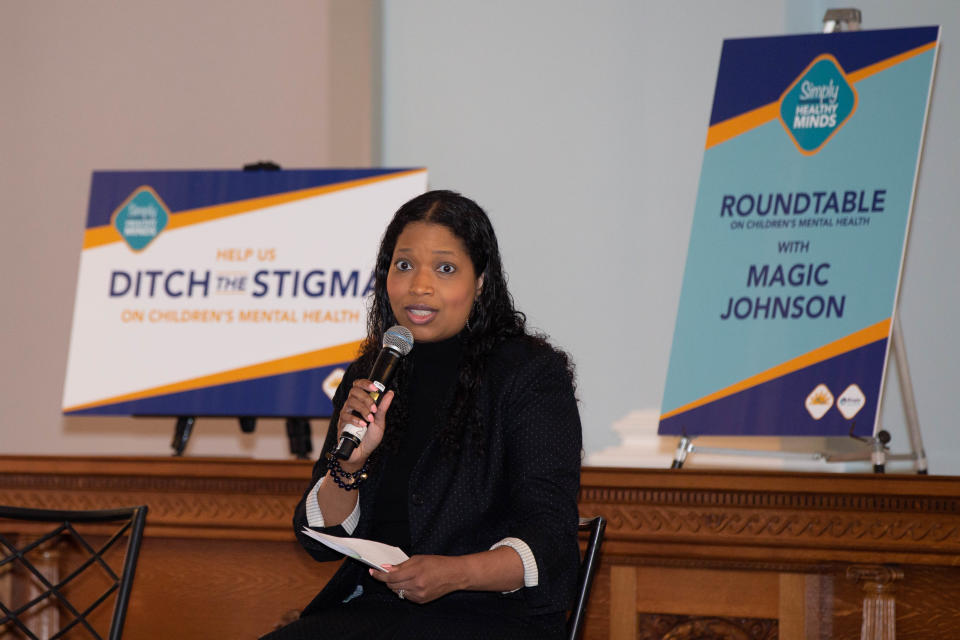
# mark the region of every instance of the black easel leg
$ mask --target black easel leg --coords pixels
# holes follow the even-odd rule
[[[171,445],[174,451],[173,456],[182,456],[189,440],[196,418],[195,416],[181,416],[177,418],[173,440]]]
[[[287,418],[286,423],[286,429],[289,440],[291,454],[298,459],[308,459],[313,449],[312,444],[311,430],[309,420],[302,418]]]

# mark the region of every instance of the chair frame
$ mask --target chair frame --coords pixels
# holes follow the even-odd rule
[[[5,554],[0,560],[0,568],[17,559],[43,586],[45,591],[27,603],[13,610],[0,601],[0,626],[12,623],[30,638],[36,640],[36,636],[20,621],[19,616],[44,600],[52,596],[75,617],[52,637],[58,638],[79,623],[98,640],[102,639],[85,618],[113,593],[117,592],[108,640],[121,639],[147,513],[147,505],[107,510],[75,511],[39,509],[5,506],[0,506],[0,520],[9,520],[60,523],[57,527],[20,549],[9,539],[0,533],[0,548]],[[79,567],[56,584],[52,584],[25,556],[34,548],[65,533],[69,533],[91,555]],[[83,612],[77,611],[60,590],[93,563],[98,563],[113,580],[113,584]],[[127,522],[96,551],[71,523],[117,523]],[[129,530],[123,569],[119,577],[101,557]]]
[[[590,518],[579,518],[579,528],[580,532],[589,531],[590,533],[586,549],[579,569],[576,601],[568,619],[568,640],[579,640],[582,636],[588,602],[594,576],[599,564],[600,553],[603,541],[606,524],[605,518],[601,516],[597,516]]]

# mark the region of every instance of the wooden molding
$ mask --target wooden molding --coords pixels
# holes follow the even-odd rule
[[[709,566],[716,560],[730,568],[732,562],[747,568],[816,569],[836,563],[903,563],[941,565],[960,552],[960,479],[913,476],[758,472],[642,470],[584,468],[580,504],[583,515],[604,515],[608,520],[605,550],[611,553],[669,565]]]
[[[814,567],[838,563],[880,564],[893,562],[938,565],[960,553],[960,479],[894,475],[830,474],[589,468],[583,470],[580,503],[584,515],[604,515],[608,520],[605,549],[608,554],[660,560],[664,565],[708,566],[715,561],[755,568]],[[180,458],[0,456],[0,503],[47,508],[90,509],[139,504],[150,505],[149,535],[187,537],[234,537],[240,539],[293,539],[290,524],[292,511],[309,481],[311,462],[211,458]]]
[[[173,537],[294,541],[291,522],[293,509],[309,483],[312,463],[299,461],[263,461],[204,458],[122,458],[0,456],[0,504],[63,509],[104,509],[140,504],[149,505],[149,515],[145,535],[156,537]]]

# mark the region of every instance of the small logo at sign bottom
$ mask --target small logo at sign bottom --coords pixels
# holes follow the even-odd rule
[[[842,393],[837,400],[837,408],[847,421],[851,419],[864,407],[866,399],[865,395],[858,385],[851,383]]]
[[[821,383],[808,395],[805,401],[805,407],[810,415],[816,420],[821,419],[833,405],[834,401],[834,396],[826,385]]]
[[[341,368],[336,368],[330,372],[330,373],[322,383],[322,388],[325,394],[332,400],[333,397],[342,380],[345,373],[345,370]]]

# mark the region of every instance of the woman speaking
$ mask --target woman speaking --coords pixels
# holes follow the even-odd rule
[[[300,542],[315,559],[328,562],[341,556],[301,532],[304,526],[333,535],[366,538],[400,547],[411,558],[379,572],[348,559],[296,621],[268,635],[265,639],[522,639],[563,637],[565,614],[572,601],[578,569],[577,508],[581,454],[581,428],[568,357],[526,329],[525,316],[516,310],[506,284],[495,234],[486,213],[473,201],[451,191],[432,191],[412,199],[399,209],[385,231],[376,260],[374,292],[360,356],[348,369],[333,401],[335,410],[311,484],[295,511],[294,526]],[[377,406],[369,394],[378,388],[368,379],[386,331],[397,323],[411,332],[415,342]],[[330,455],[348,425],[367,430],[347,460]]]

